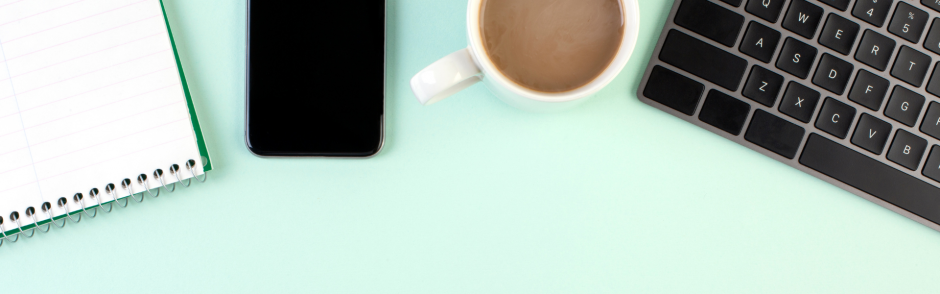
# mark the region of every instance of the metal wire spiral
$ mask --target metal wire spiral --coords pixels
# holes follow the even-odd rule
[[[24,210],[25,216],[33,221],[33,227],[24,230],[19,212],[15,211],[10,213],[8,220],[15,224],[16,228],[9,235],[4,223],[5,219],[0,216],[0,247],[5,243],[16,243],[22,238],[32,238],[37,232],[46,233],[53,227],[63,228],[69,222],[78,223],[84,218],[96,218],[99,209],[108,214],[113,210],[115,201],[122,208],[127,207],[129,203],[127,198],[131,198],[140,204],[145,199],[144,192],[154,198],[160,197],[161,187],[168,193],[175,192],[177,183],[186,187],[191,186],[193,177],[200,182],[205,182],[207,178],[204,172],[201,178],[196,173],[196,160],[190,159],[185,162],[184,166],[192,176],[184,180],[180,166],[176,164],[170,165],[168,169],[170,174],[176,177],[176,181],[167,186],[166,177],[163,169],[154,169],[152,180],[157,181],[160,185],[154,188],[148,179],[148,174],[141,174],[137,176],[137,183],[145,189],[141,192],[135,192],[132,182],[128,177],[120,182],[121,187],[129,194],[122,199],[118,195],[115,184],[111,183],[104,186],[104,192],[111,196],[113,201],[102,201],[102,197],[98,188],[93,188],[88,191],[88,197],[81,193],[74,193],[71,198],[82,210],[73,213],[67,197],[60,197],[56,202],[56,206],[64,211],[64,219],[60,222],[56,221],[51,202],[45,202],[40,205],[40,209],[46,216],[46,220],[40,220],[34,207],[30,206]],[[84,202],[89,198],[94,199],[91,207]],[[136,197],[135,194],[140,194],[140,198]]]

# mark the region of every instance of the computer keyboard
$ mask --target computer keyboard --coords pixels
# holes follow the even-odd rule
[[[934,229],[940,231],[940,61],[940,10],[940,0],[913,2],[885,0],[676,0],[639,87],[638,96],[641,101],[858,195]]]

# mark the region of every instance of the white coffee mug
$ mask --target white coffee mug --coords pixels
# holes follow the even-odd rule
[[[611,82],[620,72],[628,61],[636,43],[640,21],[637,0],[620,0],[623,9],[624,35],[618,52],[611,63],[599,76],[589,83],[573,90],[555,93],[540,92],[526,88],[512,81],[499,71],[486,53],[483,43],[480,25],[480,12],[483,0],[469,0],[467,18],[467,26],[469,47],[453,53],[433,63],[414,76],[410,81],[411,89],[421,104],[429,105],[444,99],[482,80],[488,89],[504,102],[521,109],[540,112],[566,109],[579,104]]]

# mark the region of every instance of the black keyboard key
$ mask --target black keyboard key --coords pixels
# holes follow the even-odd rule
[[[803,128],[786,120],[773,115],[763,110],[759,109],[755,111],[744,137],[748,141],[789,159],[793,159],[798,151],[805,132]]]
[[[791,81],[788,86],[785,92],[784,97],[778,109],[783,113],[796,119],[804,123],[808,123],[814,113],[820,97],[820,93],[798,83]]]
[[[895,61],[891,71],[891,75],[904,81],[916,87],[920,87],[923,83],[924,79],[931,64],[932,60],[929,56],[913,49],[907,46],[902,46]]]
[[[738,87],[747,68],[748,62],[744,59],[676,30],[670,30],[660,52],[659,58],[663,61],[734,92]]]
[[[920,127],[920,131],[930,136],[935,138],[940,139],[940,103],[935,102],[931,102],[928,107],[926,114],[922,123]]]
[[[740,51],[765,63],[769,63],[771,60],[781,37],[781,33],[773,29],[752,20],[748,26],[739,48]]]
[[[750,110],[750,104],[742,101],[720,92],[719,90],[711,89],[708,94],[700,112],[699,119],[704,122],[717,128],[736,136],[740,134]]]
[[[889,87],[889,81],[870,72],[862,69],[858,73],[848,96],[850,100],[875,111],[879,110]]]
[[[926,91],[936,96],[940,97],[940,66],[935,66],[930,78],[926,87]],[[940,61],[936,64],[940,65]]]
[[[893,127],[888,123],[866,113],[862,113],[851,140],[851,142],[855,145],[863,148],[877,155],[882,153]]]
[[[782,23],[783,27],[806,38],[811,39],[814,37],[817,28],[823,16],[823,9],[804,0],[792,0],[790,4],[786,15]]]
[[[784,77],[762,67],[754,65],[751,70],[748,78],[742,91],[742,95],[748,98],[764,105],[770,108],[775,103],[780,90],[784,81]]]
[[[921,4],[930,8],[936,11],[940,12],[940,1],[934,0],[921,0]]]
[[[776,67],[802,79],[806,79],[808,75],[816,56],[817,52],[816,48],[793,38],[788,37],[785,42],[776,63]]]
[[[847,62],[827,53],[823,55],[817,68],[814,75],[813,83],[838,95],[842,95],[844,92],[853,71],[854,71],[854,67],[851,63]]]
[[[855,41],[860,29],[860,26],[854,22],[832,13],[828,17],[821,34],[819,38],[819,43],[844,55],[849,54]]]
[[[785,0],[748,0],[744,10],[767,21],[772,23],[776,23],[782,10]]]
[[[744,23],[744,17],[741,15],[707,0],[683,0],[675,16],[674,21],[676,24],[729,47],[733,46]]]
[[[871,30],[866,30],[863,36],[855,55],[855,59],[870,66],[883,72],[887,67],[889,60],[892,56],[896,43],[894,40],[884,36]],[[864,2],[869,0],[860,0]]]
[[[891,166],[816,134],[811,134],[801,155],[799,162],[803,165],[906,210],[914,214],[936,223],[940,223],[940,194],[940,189],[924,181],[907,174]]]
[[[721,1],[726,3],[735,7],[739,7],[742,4],[743,0],[721,0]]]
[[[931,149],[927,161],[925,165],[922,174],[936,181],[940,182],[940,146],[934,145]]]
[[[884,112],[886,116],[904,124],[910,127],[914,126],[917,120],[921,110],[925,102],[925,97],[901,86],[895,86]]]
[[[878,27],[882,27],[890,9],[893,3],[893,0],[858,0],[855,5],[852,14],[856,17]]]
[[[652,69],[643,93],[645,97],[665,105],[689,116],[693,115],[704,90],[704,85],[689,78],[658,65]]]
[[[924,48],[929,50],[935,53],[940,54],[940,19],[934,19],[929,30],[924,44]]]
[[[914,43],[919,43],[919,41],[929,16],[925,11],[918,9],[904,2],[899,2],[888,28],[889,32]]]
[[[848,105],[830,97],[827,97],[817,118],[815,124],[817,128],[841,139],[845,139],[856,114],[856,109]]]
[[[927,146],[927,141],[900,128],[895,135],[894,140],[887,154],[887,158],[892,161],[911,170],[916,170],[919,165]]]
[[[849,5],[850,0],[820,0],[818,1],[826,4],[841,11],[846,11]]]

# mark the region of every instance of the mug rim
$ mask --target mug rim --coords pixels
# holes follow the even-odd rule
[[[467,26],[470,51],[473,53],[474,60],[481,69],[485,78],[492,79],[513,93],[528,99],[545,102],[568,102],[587,97],[601,90],[616,78],[628,62],[634,50],[638,37],[640,23],[639,18],[639,8],[637,0],[620,0],[625,28],[620,46],[614,58],[603,72],[587,84],[572,90],[554,93],[537,91],[525,87],[511,80],[500,71],[490,59],[483,45],[480,18],[483,0],[468,0]]]

